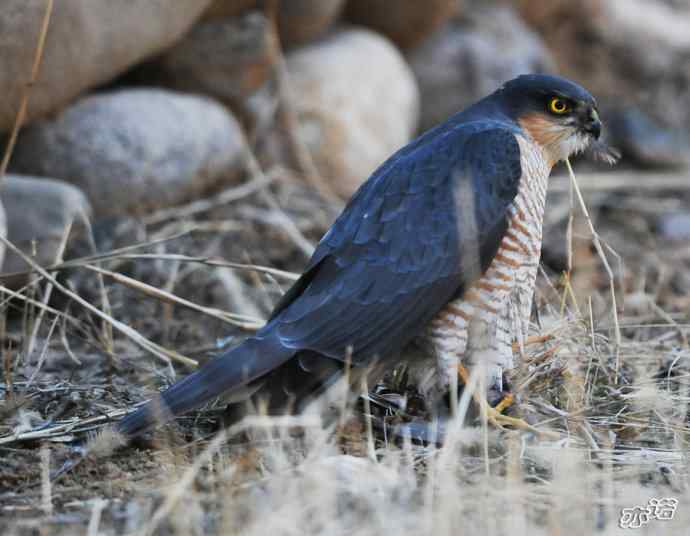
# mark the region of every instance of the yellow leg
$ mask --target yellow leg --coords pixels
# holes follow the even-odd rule
[[[480,408],[482,415],[486,415],[486,421],[498,428],[502,428],[505,426],[511,426],[517,429],[529,431],[552,438],[560,438],[560,436],[551,432],[538,430],[522,419],[506,416],[501,413],[514,402],[513,394],[509,394],[500,401],[495,407],[491,407],[483,396],[475,390],[473,394],[474,400]],[[466,386],[469,381],[469,374],[466,368],[462,364],[458,364],[457,368],[459,377]]]
[[[554,338],[553,335],[548,334],[546,335],[536,335],[527,337],[523,344],[525,347],[530,345],[548,342]],[[513,342],[512,347],[514,352],[518,352],[520,350],[520,346],[518,342]]]
[[[513,404],[514,400],[514,396],[510,393],[509,392],[494,408],[497,412],[502,413],[508,407]]]

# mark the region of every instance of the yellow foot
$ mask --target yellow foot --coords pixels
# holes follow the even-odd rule
[[[504,410],[508,407],[513,404],[514,400],[514,396],[510,393],[509,392],[493,409],[499,413],[503,413]]]
[[[522,419],[503,415],[503,411],[514,403],[514,396],[511,394],[506,395],[495,407],[491,407],[489,403],[480,394],[475,391],[472,396],[480,409],[483,417],[485,416],[487,422],[498,428],[502,429],[506,426],[510,426],[517,429],[529,431],[548,438],[556,439],[561,438],[559,434],[552,432],[539,430],[534,427]],[[469,374],[466,368],[462,364],[458,364],[457,368],[459,377],[466,386],[469,381]]]
[[[508,398],[512,399],[512,395],[509,395],[505,398],[495,407],[491,407],[486,400],[479,400],[478,397],[474,399],[482,409],[482,414],[487,416],[486,417],[487,422],[498,428],[502,428],[505,426],[511,426],[518,429],[534,431],[535,429],[525,421],[521,419],[503,415],[502,411],[509,405],[512,401],[507,404],[504,404]]]
[[[553,339],[555,336],[548,334],[546,335],[540,335],[530,336],[525,339],[523,343],[524,347],[536,344],[547,342]],[[513,342],[512,345],[513,352],[520,352],[520,344],[517,342]]]

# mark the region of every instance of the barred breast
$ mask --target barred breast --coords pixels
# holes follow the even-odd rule
[[[547,182],[551,167],[540,146],[529,139],[518,137],[521,154],[522,176],[517,195],[509,210],[509,225],[495,258],[479,281],[466,291],[464,295],[450,303],[432,320],[425,335],[435,352],[440,370],[454,370],[455,365],[468,356],[471,363],[481,359],[488,368],[491,382],[501,384],[502,370],[513,366],[512,341],[522,342],[528,331],[534,289],[541,251],[542,227],[546,196]]]

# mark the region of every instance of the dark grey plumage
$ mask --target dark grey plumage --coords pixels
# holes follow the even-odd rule
[[[518,118],[542,106],[542,101],[551,94],[593,103],[592,97],[578,85],[557,77],[533,75],[513,80],[483,100],[426,133],[394,154],[363,184],[319,244],[301,277],[278,303],[267,324],[257,334],[169,388],[157,402],[143,407],[118,423],[118,430],[131,437],[165,420],[198,407],[224,393],[253,382],[263,384],[260,394],[269,398],[275,411],[280,411],[291,394],[298,400],[310,396],[337,374],[346,355],[356,368],[395,358],[397,353],[450,301],[458,297],[480,278],[495,256],[508,225],[508,208],[517,194],[522,174],[520,152],[516,136],[523,133]]]

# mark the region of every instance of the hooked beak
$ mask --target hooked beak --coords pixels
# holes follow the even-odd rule
[[[598,140],[601,134],[602,124],[596,109],[592,107],[587,115],[584,119],[582,126],[582,128],[587,134],[591,136],[596,140]]]

